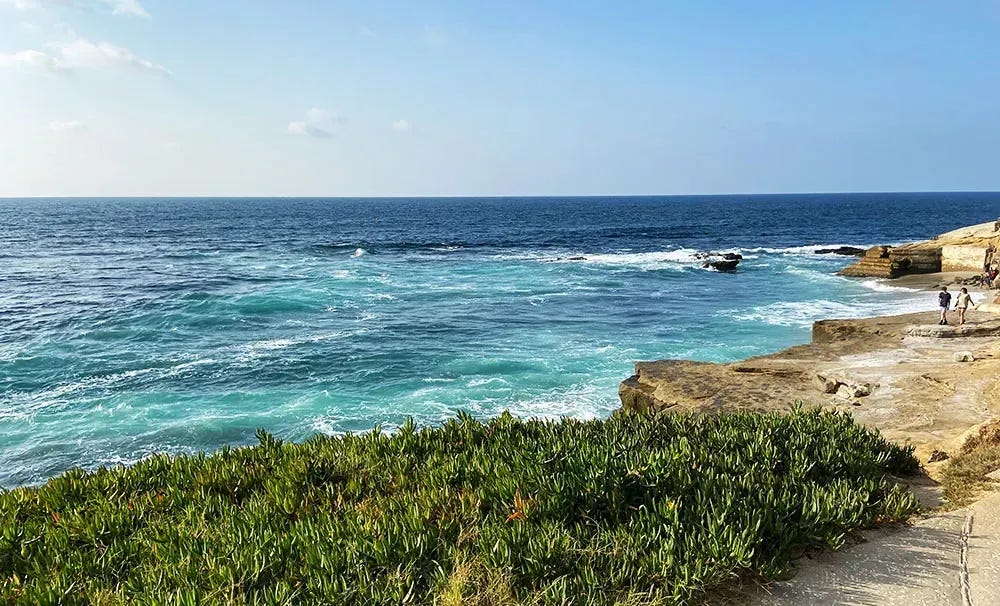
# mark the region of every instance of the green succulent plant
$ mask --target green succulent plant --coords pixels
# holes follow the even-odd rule
[[[794,558],[805,550],[840,547],[854,531],[880,523],[904,520],[918,508],[914,497],[887,476],[917,472],[919,465],[910,452],[840,414],[795,408],[788,414],[741,413],[705,416],[622,413],[605,420],[522,421],[507,414],[481,423],[465,413],[437,427],[418,428],[410,421],[393,434],[377,431],[339,437],[317,436],[294,445],[259,431],[257,445],[192,456],[154,456],[127,467],[70,471],[42,485],[0,492],[0,602],[23,604],[683,604],[739,577],[776,577],[787,573]]]

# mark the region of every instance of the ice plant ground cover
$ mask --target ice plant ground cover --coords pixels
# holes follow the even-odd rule
[[[377,431],[340,437],[317,436],[300,443],[284,443],[260,431],[259,445],[194,456],[154,456],[129,467],[67,472],[40,487],[24,487],[0,493],[0,602],[34,604],[508,604],[672,604],[696,600],[739,577],[771,578],[785,574],[802,550],[839,547],[857,529],[905,519],[918,508],[915,498],[887,475],[917,473],[919,465],[909,452],[840,414],[795,408],[787,414],[742,413],[712,416],[617,414],[606,420],[523,421],[506,414],[483,423],[463,414],[438,427],[418,428],[409,422],[392,435]]]

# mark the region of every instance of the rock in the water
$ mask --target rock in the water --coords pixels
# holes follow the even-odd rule
[[[848,246],[840,246],[842,247],[832,248],[818,249],[813,252],[816,254],[832,254],[848,256],[864,256],[866,252],[866,249]]]
[[[928,463],[933,463],[943,461],[949,459],[950,457],[947,452],[935,449],[931,453],[928,459]]]
[[[743,260],[743,255],[736,253],[726,253],[721,256],[725,260]]]
[[[713,268],[719,271],[734,271],[737,267],[740,261],[739,259],[725,259],[721,260],[709,261],[703,264],[703,268]]]
[[[955,353],[953,357],[956,362],[974,362],[975,358],[972,352],[966,351],[960,351]]]
[[[814,376],[813,384],[816,388],[823,393],[829,394],[836,393],[840,384],[837,380],[818,374]]]

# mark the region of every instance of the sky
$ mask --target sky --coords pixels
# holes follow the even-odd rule
[[[449,1],[189,0],[0,0],[0,196],[358,196],[585,195],[1000,190],[1000,0],[694,1]]]

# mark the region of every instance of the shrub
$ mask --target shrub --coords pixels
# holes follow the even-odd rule
[[[709,416],[620,414],[603,421],[522,421],[507,414],[483,423],[463,414],[439,427],[418,429],[410,421],[392,436],[379,431],[341,437],[317,436],[295,445],[258,432],[259,445],[194,456],[154,456],[129,467],[70,471],[37,488],[19,488],[0,494],[0,597],[12,603],[41,604],[505,604],[509,603],[628,604],[683,603],[740,576],[781,576],[802,550],[840,547],[851,532],[880,522],[903,520],[918,508],[914,497],[885,476],[889,473],[913,473],[919,466],[910,453],[840,414],[795,409],[788,415],[745,413]]]

